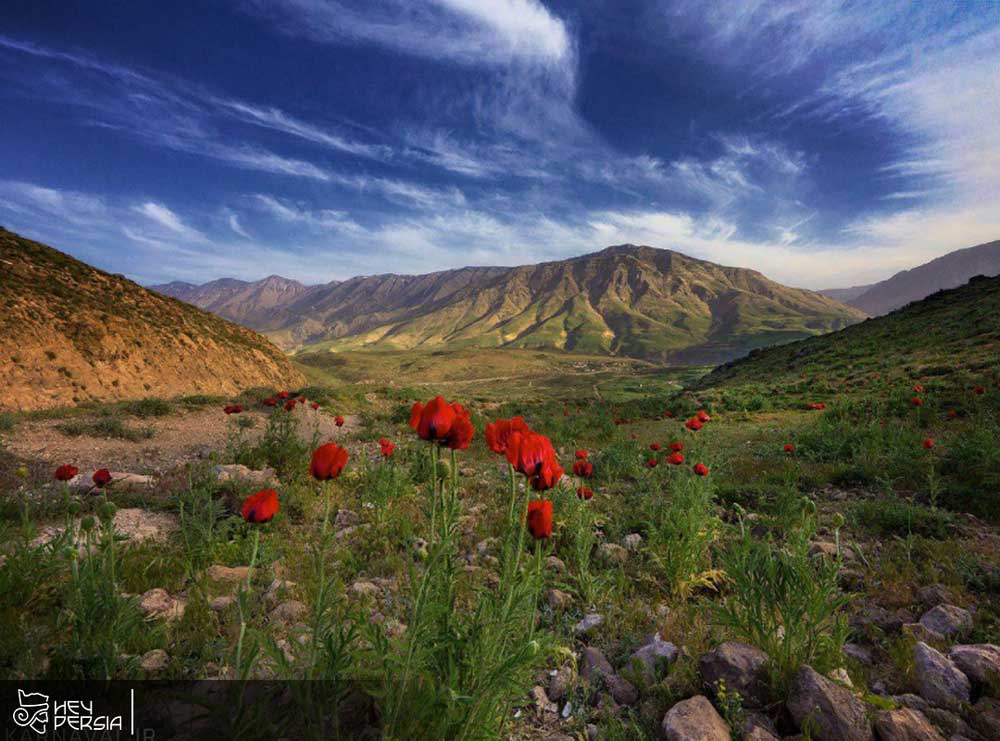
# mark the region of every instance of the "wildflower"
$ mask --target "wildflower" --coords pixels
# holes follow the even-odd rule
[[[679,452],[675,452],[666,458],[666,461],[672,465],[680,465],[684,463],[684,459],[683,455]]]
[[[666,409],[663,416],[666,418],[673,418],[674,415],[672,411],[668,409],[667,411]]]
[[[449,434],[444,442],[447,447],[453,450],[467,450],[474,435],[474,430],[469,412],[458,404],[453,404],[458,413]]]
[[[573,473],[577,476],[584,478],[590,478],[593,474],[593,464],[586,460],[576,460],[573,465]]]
[[[954,410],[950,410],[947,414],[947,418],[950,419],[954,419],[958,417],[958,413]]]
[[[585,486],[580,486],[577,490],[577,496],[581,499],[585,501],[590,500],[593,496],[593,491],[589,487]]]
[[[699,421],[703,423],[711,421],[711,417],[703,410],[699,410],[696,415]]]
[[[983,395],[985,392],[985,388],[981,385],[977,385],[972,389],[974,394],[979,395]]]
[[[661,446],[659,443],[655,442],[649,445],[650,450],[654,452],[658,452],[661,450]]]
[[[785,443],[784,446],[784,452],[788,454],[791,454],[795,452],[795,446],[791,443]]]
[[[297,402],[293,399],[289,399],[284,405],[284,409],[289,412],[293,411],[295,409]]]
[[[277,395],[277,399],[280,400],[285,400],[289,398],[289,392],[287,391],[280,391]]]
[[[682,443],[678,441],[674,441],[670,443],[669,448],[672,452],[677,453],[683,451],[684,447]]]
[[[223,411],[227,415],[236,414],[241,414],[244,410],[242,406],[237,404],[225,406]]]
[[[277,399],[272,397],[263,400],[262,405],[269,407],[276,407],[277,403]]]
[[[589,458],[589,454],[588,451],[581,449],[577,449],[575,453],[575,458],[578,460],[585,460]]]
[[[923,448],[928,450],[933,449],[935,443],[932,438],[925,438],[922,443]]]
[[[923,405],[923,400],[920,396],[916,396],[911,399],[911,404],[914,406],[918,407]]]
[[[335,424],[338,428],[343,426],[345,422],[345,421],[344,417],[337,415],[334,420]]]
[[[919,393],[923,393],[925,392],[925,388],[920,384],[916,384],[910,389],[914,392]]]
[[[313,402],[311,405],[312,409],[314,410],[318,410],[320,406],[318,402]]]
[[[541,434],[530,431],[526,433],[515,432],[509,440],[506,452],[508,462],[520,473],[526,476],[532,488],[538,491],[548,490],[554,487],[563,475],[563,470],[557,461],[555,452],[550,440]]]
[[[696,417],[692,417],[685,422],[685,427],[692,431],[697,431],[703,428],[703,422]]]
[[[54,475],[57,480],[62,481],[68,481],[76,477],[78,473],[78,468],[69,464],[64,464],[57,468]]]
[[[250,523],[259,524],[269,522],[279,510],[278,495],[273,489],[263,489],[247,497],[244,501],[241,508],[241,514],[244,520]]]
[[[696,475],[700,476],[704,476],[708,475],[708,468],[702,463],[698,463],[693,466],[693,470]]]
[[[336,478],[340,475],[348,460],[348,451],[334,443],[327,443],[316,449],[313,453],[310,468],[310,474],[318,480],[323,481]]]
[[[552,512],[553,506],[551,501],[541,499],[529,501],[526,521],[526,525],[529,532],[535,539],[546,539],[550,537],[552,532]]]
[[[570,415],[570,411],[567,409],[566,408],[563,412],[563,416],[565,417],[569,417]]]
[[[637,440],[638,438],[638,434],[636,433],[632,433],[630,437],[631,437],[632,440]]]
[[[656,458],[652,458],[647,461],[647,467],[652,468],[650,469],[654,468],[658,465],[658,461]]]
[[[810,402],[808,406],[809,409],[818,410],[822,410],[826,407],[825,403],[819,402]]]
[[[505,454],[510,437],[515,432],[527,433],[530,429],[522,417],[516,416],[509,419],[501,419],[488,423],[484,430],[484,437],[490,450],[497,454]]]
[[[92,478],[94,485],[98,488],[103,488],[111,482],[112,476],[107,468],[103,468],[94,472]]]
[[[381,438],[379,441],[381,455],[386,458],[391,457],[395,449],[395,445],[391,442],[385,438]]]

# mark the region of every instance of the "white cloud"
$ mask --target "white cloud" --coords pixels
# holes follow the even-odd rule
[[[186,239],[198,241],[206,241],[205,235],[183,223],[180,217],[164,204],[148,201],[140,205],[134,206],[133,210],[169,231]]]

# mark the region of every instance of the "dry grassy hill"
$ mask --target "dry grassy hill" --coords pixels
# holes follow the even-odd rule
[[[103,400],[202,393],[231,394],[256,385],[294,384],[302,379],[280,350],[256,333],[181,302],[150,291],[121,276],[108,274],[78,261],[54,249],[0,229],[0,410],[32,410],[96,399]]]

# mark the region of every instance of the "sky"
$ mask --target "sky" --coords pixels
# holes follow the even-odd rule
[[[823,289],[873,282],[947,252],[1000,238],[1000,1],[739,0],[229,0],[121,3],[8,0],[0,5],[0,224],[143,284],[281,275],[312,283],[378,273],[420,273],[468,265],[517,265],[564,258],[627,242],[669,248],[718,263],[753,268],[789,285]]]

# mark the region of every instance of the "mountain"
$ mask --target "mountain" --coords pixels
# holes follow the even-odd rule
[[[873,287],[870,283],[869,285],[854,286],[847,288],[819,289],[817,292],[842,303],[849,303]]]
[[[978,275],[995,276],[1000,274],[1000,240],[973,247],[957,250],[912,269],[900,272],[886,280],[867,287],[857,295],[848,295],[857,288],[827,290],[822,293],[849,304],[873,316],[885,314],[910,302],[919,300],[939,290],[953,288],[963,285],[971,278]]]
[[[749,349],[834,330],[865,318],[863,313],[813,292],[785,287],[752,270],[719,266],[672,251],[643,246],[620,245],[577,258],[518,267],[470,267],[415,276],[395,275],[366,276],[305,289],[286,304],[270,306],[265,315],[243,320],[287,349],[318,349],[381,348],[385,349],[497,347],[555,349],[585,353],[613,354],[677,363],[715,363],[745,354]],[[233,302],[227,287],[207,291],[192,299],[204,308],[215,306],[229,318],[247,317],[251,314]]]
[[[1000,277],[978,276],[959,288],[940,291],[895,311],[836,332],[780,346],[753,351],[746,357],[720,366],[704,377],[699,385],[703,387],[759,386],[765,384],[784,393],[845,391],[865,387],[876,379],[882,384],[896,380],[901,393],[909,394],[910,384],[919,379],[934,377],[934,388],[943,387],[949,378],[958,386],[967,387],[991,377],[996,380],[997,361],[1000,356]]]
[[[303,380],[281,351],[256,333],[177,300],[154,293],[121,276],[102,272],[54,249],[0,228],[0,390],[0,409],[30,410],[85,401],[193,394],[233,394],[254,386],[295,384]]]

